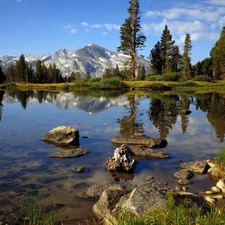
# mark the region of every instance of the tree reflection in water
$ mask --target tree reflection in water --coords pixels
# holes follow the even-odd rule
[[[0,90],[0,122],[2,118],[2,113],[3,103],[2,105],[3,97],[5,92]]]

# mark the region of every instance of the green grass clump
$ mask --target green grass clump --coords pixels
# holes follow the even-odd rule
[[[48,219],[43,220],[42,210],[40,202],[41,202],[41,197],[39,193],[37,196],[29,195],[27,197],[24,201],[23,206],[24,204],[25,216],[26,220],[28,220],[28,224],[31,225],[54,225],[56,214],[56,212],[57,204],[53,205],[50,211],[50,215]]]
[[[216,158],[216,163],[220,166],[224,167],[225,169],[225,147],[224,147],[221,152]]]
[[[139,217],[127,212],[120,214],[118,221],[118,225],[213,225],[220,225],[225,224],[225,214],[216,209],[212,209],[207,211],[202,208],[194,207],[189,207],[186,205],[181,203],[177,205],[174,200],[172,196],[169,196],[167,202],[166,206],[154,211],[149,210],[147,214],[144,216]]]

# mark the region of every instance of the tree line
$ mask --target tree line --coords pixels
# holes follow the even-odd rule
[[[225,27],[223,27],[219,38],[210,52],[210,57],[203,60],[194,65],[191,65],[191,57],[192,43],[190,33],[186,33],[183,50],[183,54],[181,56],[179,48],[175,43],[167,25],[165,26],[160,39],[150,51],[148,58],[149,60],[151,71],[150,75],[164,75],[177,74],[181,79],[179,80],[187,80],[195,78],[206,80],[225,79]],[[144,66],[138,63],[138,51],[145,47],[146,38],[141,29],[141,14],[139,0],[130,0],[128,11],[129,16],[122,25],[120,29],[120,45],[117,49],[118,51],[130,56],[129,62],[129,68],[122,71],[119,70],[118,66],[114,69],[106,68],[102,77],[105,78],[118,77],[122,79],[131,79],[144,80],[146,77],[146,72]],[[23,54],[22,54],[15,66],[11,66],[7,69],[6,74],[3,73],[2,68],[0,63],[0,83],[9,82],[23,82],[46,83],[55,83],[67,81],[68,82],[81,79],[81,74],[78,72],[72,72],[70,77],[63,77],[61,71],[57,68],[55,64],[46,67],[44,63],[39,60],[37,61],[35,69],[28,65]],[[86,75],[86,80],[91,79],[91,75],[88,71]]]

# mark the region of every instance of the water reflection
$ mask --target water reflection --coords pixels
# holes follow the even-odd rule
[[[151,175],[157,179],[165,180],[171,185],[177,184],[171,174],[179,168],[179,159],[186,161],[205,159],[217,155],[224,140],[225,128],[225,94],[219,93],[213,93],[191,96],[187,94],[177,95],[145,95],[141,96],[124,94],[117,96],[104,93],[102,97],[99,93],[93,94],[75,93],[60,93],[40,91],[19,91],[14,90],[5,93],[0,91],[0,114],[1,122],[0,131],[1,135],[0,140],[1,149],[0,154],[0,201],[4,203],[5,207],[1,207],[0,216],[12,206],[20,206],[24,194],[31,190],[40,190],[45,196],[44,203],[52,203],[56,199],[66,206],[60,210],[61,221],[65,219],[84,218],[91,210],[92,203],[76,198],[76,192],[85,191],[91,185],[112,178],[128,187],[132,187],[144,181],[144,176]],[[163,151],[168,152],[173,157],[165,160],[149,160],[141,159],[135,167],[134,173],[125,175],[111,174],[107,171],[105,162],[112,154],[115,148],[111,142],[111,138],[118,135],[129,136],[138,133],[144,133],[148,136],[166,138],[169,144]],[[87,136],[89,138],[80,140],[82,147],[91,151],[90,154],[77,158],[67,160],[48,158],[49,154],[56,152],[55,148],[44,143],[40,139],[46,132],[60,125],[72,125],[78,128],[81,136]],[[85,172],[80,174],[73,174],[70,167],[85,166]],[[203,177],[197,177],[193,182],[197,181],[207,188]],[[191,114],[180,113],[190,109]]]
[[[5,92],[0,90],[0,122],[2,118],[2,113],[3,103],[2,105],[3,97]]]

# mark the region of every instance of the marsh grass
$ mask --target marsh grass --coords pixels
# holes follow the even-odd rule
[[[43,219],[42,209],[41,204],[41,196],[38,192],[38,195],[34,196],[32,194],[27,196],[23,203],[26,217],[26,222],[28,222],[24,224],[35,225],[53,225],[55,220],[56,214],[57,204],[53,204],[51,207],[50,212],[50,216],[44,220]]]
[[[130,213],[125,212],[120,215],[118,221],[118,225],[213,225],[220,225],[225,224],[225,214],[217,209],[213,209],[206,211],[202,208],[194,207],[189,207],[184,204],[177,205],[171,195],[168,195],[168,198],[166,206],[154,211],[149,210],[146,216],[138,217]]]

